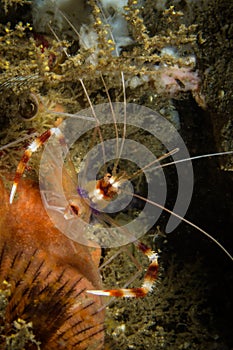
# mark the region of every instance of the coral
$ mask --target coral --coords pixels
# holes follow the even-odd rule
[[[181,98],[189,89],[194,93],[198,90],[199,82],[195,68],[195,60],[188,59],[196,40],[196,27],[192,25],[186,26],[180,23],[181,13],[175,11],[173,7],[161,14],[161,19],[164,23],[164,28],[161,33],[152,35],[145,24],[137,2],[131,0],[124,13],[133,43],[123,50],[120,55],[113,54],[115,47],[110,35],[109,26],[100,15],[100,9],[94,0],[91,3],[92,23],[88,27],[89,31],[97,36],[96,47],[86,47],[80,43],[79,34],[72,29],[75,39],[63,41],[56,38],[56,33],[48,35],[35,33],[32,23],[32,17],[30,22],[13,24],[8,23],[0,25],[0,50],[2,54],[0,58],[0,102],[1,106],[0,115],[0,123],[2,127],[1,143],[4,148],[2,155],[2,163],[11,170],[12,164],[17,165],[17,153],[21,153],[21,149],[25,147],[25,141],[7,149],[6,145],[17,140],[23,139],[33,132],[41,133],[48,128],[54,125],[56,116],[49,113],[50,106],[61,105],[67,112],[72,113],[90,106],[80,83],[81,78],[84,82],[88,93],[94,105],[108,101],[102,79],[104,78],[106,86],[111,92],[111,97],[115,102],[123,99],[122,85],[122,77],[119,72],[124,72],[127,100],[146,104],[154,107],[161,111],[166,110],[166,117],[174,108],[169,97]],[[39,109],[36,119],[30,122],[21,119],[29,111],[24,107],[27,103],[31,106],[31,94],[36,95],[41,108],[41,96],[44,107]],[[168,47],[177,48],[177,55],[166,54],[163,50]],[[167,77],[171,77],[172,83],[167,83]]]
[[[137,75],[141,76],[146,75],[154,81],[154,90],[157,87],[156,80],[159,74],[157,69],[154,69],[154,65],[166,65],[168,68],[174,66],[194,68],[194,64],[185,57],[159,54],[163,48],[168,46],[183,47],[194,44],[196,39],[195,30],[195,26],[186,27],[182,25],[176,27],[173,32],[168,29],[161,35],[150,36],[147,31],[140,14],[139,10],[133,1],[129,1],[129,6],[125,8],[125,15],[132,34],[133,42],[132,48],[123,52],[121,56],[113,56],[114,44],[109,38],[109,27],[100,16],[100,10],[94,1],[90,1],[93,8],[92,13],[94,18],[93,29],[98,35],[98,51],[97,62],[93,66],[88,59],[93,53],[92,47],[86,48],[80,43],[81,49],[69,55],[65,55],[65,50],[73,50],[71,42],[56,42],[50,38],[44,39],[39,43],[29,34],[32,28],[30,24],[24,24],[20,23],[13,29],[8,26],[2,27],[1,50],[4,54],[4,60],[1,64],[2,69],[2,73],[0,86],[1,90],[5,90],[4,82],[17,75],[19,80],[26,79],[24,84],[16,81],[10,85],[17,95],[28,87],[38,90],[42,83],[44,87],[50,88],[56,85],[58,89],[65,83],[74,82],[81,78],[88,78],[87,85],[97,89],[98,85],[92,83],[98,81],[101,74],[105,76],[107,84],[121,85],[121,81],[116,80],[116,72],[123,71],[127,76]],[[178,14],[172,9],[164,14],[164,20],[168,22],[175,21]],[[14,54],[17,46],[17,60],[13,61]],[[54,63],[50,64],[51,54],[54,54]],[[34,75],[35,79],[31,79]]]
[[[180,6],[172,7],[164,12],[166,2],[174,6],[174,1],[159,1],[149,0],[141,10],[133,0],[126,11],[126,18],[133,43],[122,51],[120,56],[113,56],[114,44],[109,38],[109,28],[99,16],[99,7],[92,1],[93,29],[97,36],[98,55],[94,63],[90,59],[97,51],[92,47],[86,48],[79,43],[78,34],[69,28],[72,33],[72,40],[57,40],[51,31],[48,35],[34,32],[30,10],[26,21],[13,15],[14,20],[7,15],[0,27],[0,50],[2,54],[0,58],[0,76],[1,174],[4,170],[13,171],[30,137],[30,133],[41,132],[55,124],[56,115],[51,112],[56,105],[71,113],[90,106],[78,79],[83,79],[92,103],[108,102],[107,96],[101,77],[103,76],[112,101],[123,100],[122,83],[120,72],[124,73],[127,100],[147,105],[159,111],[171,109],[170,100],[171,95],[177,100],[188,97],[187,86],[193,81],[190,89],[194,94],[202,83],[203,75],[197,74],[195,61],[188,59],[193,56],[193,50],[203,49],[203,60],[199,54],[197,62],[199,70],[205,71],[210,51],[215,57],[217,51],[223,60],[216,89],[212,89],[212,70],[206,71],[208,78],[205,85],[211,93],[207,98],[210,107],[217,108],[220,103],[213,103],[212,93],[217,91],[223,74],[227,75],[222,52],[222,45],[210,31],[209,42],[202,38],[202,31],[181,15]],[[217,288],[222,284],[225,268],[221,259],[217,270],[218,259],[208,245],[209,257],[201,267],[195,262],[199,259],[195,254],[192,263],[186,265],[183,244],[185,240],[176,235],[178,255],[169,254],[170,268],[165,270],[165,280],[160,284],[158,297],[157,291],[142,302],[136,300],[126,304],[124,300],[118,301],[115,307],[111,306],[107,333],[112,331],[116,345],[110,340],[109,348],[120,349],[160,348],[174,349],[191,347],[197,349],[227,348],[227,341],[232,348],[232,342],[224,339],[224,331],[228,329],[229,317],[220,319],[222,327],[212,327],[209,332],[209,323],[205,321],[209,317],[213,320],[212,313],[204,308],[200,314],[189,302],[200,308],[206,301],[204,288],[210,288],[209,297],[211,301],[215,292],[220,301],[215,297],[216,307],[227,312],[227,298],[225,291]],[[37,311],[31,330],[37,341],[51,333],[56,335],[62,321],[72,318],[71,312],[77,294],[74,286],[69,284],[67,277],[63,276],[61,283],[59,272],[62,266],[67,266],[64,256],[55,259],[53,242],[46,246],[47,225],[47,217],[41,216],[46,225],[40,230],[31,218],[39,217],[43,211],[42,207],[36,210],[21,202],[24,211],[7,207],[8,198],[4,197],[1,217],[9,216],[6,225],[7,238],[1,229],[3,239],[12,251],[12,259],[17,258],[19,253],[24,262],[16,260],[19,264],[18,270],[11,271],[19,283],[21,276],[30,281],[31,276],[26,270],[26,262],[32,262],[30,266],[40,274],[35,278],[36,286],[41,285],[41,275],[55,266],[51,275],[51,284],[47,279],[39,289],[41,310],[37,304],[26,310],[26,325],[30,324],[32,309]],[[216,215],[219,219],[216,229],[213,222],[211,232],[229,230],[231,214],[228,210],[224,220],[219,217],[221,202],[223,211],[231,197],[227,186],[228,180],[224,178],[226,187],[212,188],[215,199],[220,191],[221,196],[216,204],[217,212],[212,213],[213,200],[209,203],[205,201],[211,191],[206,187],[206,195],[198,199],[197,212],[201,211],[204,218],[200,224],[205,226],[209,219],[212,223]],[[190,116],[193,112],[193,101],[188,99],[187,106],[184,120],[189,120],[188,128],[198,135],[207,128],[205,123],[203,127],[203,115],[199,110],[193,120]],[[114,287],[117,275],[120,281],[125,277],[130,279],[134,263],[127,264],[123,261],[121,268],[118,260],[111,270],[113,277],[108,280],[108,287]],[[35,119],[26,121],[22,117],[21,112],[32,93],[39,100],[39,109]],[[38,290],[26,289],[18,283],[17,288],[11,290],[11,295],[18,298],[27,305],[38,296]],[[34,203],[39,201],[35,183],[28,181],[22,184],[23,198],[35,191]],[[229,97],[232,92],[224,88],[216,100],[223,96],[222,112],[226,106],[230,109]],[[206,265],[211,264],[212,258],[215,263],[211,280],[217,283],[211,290],[211,281],[207,281]],[[71,257],[68,266],[68,275],[74,283],[78,280],[77,266],[73,270]],[[56,328],[41,329],[41,323],[46,323],[49,311]],[[212,23],[223,14],[221,10],[216,14],[211,10],[208,20]],[[202,29],[209,29],[201,6],[199,10],[203,22]],[[17,232],[25,230],[28,239],[22,242]],[[64,240],[57,230],[57,238],[62,244],[55,240],[54,245],[61,247]],[[173,78],[170,86],[160,77],[163,71],[167,73],[164,79]],[[204,144],[198,151],[200,155],[209,143],[203,133]],[[34,155],[32,161],[32,167],[37,170],[39,159]],[[34,248],[43,245],[43,252],[39,255],[30,249]],[[225,29],[223,20],[221,33],[227,37],[231,27]],[[182,325],[183,314],[180,310],[188,311],[190,318],[185,316],[186,325]],[[11,318],[9,335],[15,332],[14,323],[15,319]],[[9,233],[12,226],[11,220],[19,222],[15,230]],[[79,147],[77,159],[86,145],[84,140],[84,146]],[[83,303],[84,292],[76,299]],[[83,272],[85,282],[90,280],[86,277],[90,272]],[[19,1],[5,1],[1,2],[10,5]],[[192,143],[191,150],[196,152],[196,143]],[[203,203],[207,203],[208,212],[203,210]],[[195,246],[198,253],[202,242],[198,241],[199,245]],[[198,322],[199,315],[204,317],[204,322]],[[198,13],[192,9],[192,20]],[[189,239],[197,233],[189,234],[184,230]],[[176,0],[176,4],[192,3]],[[171,47],[175,55],[165,51]],[[68,340],[72,342],[73,334],[69,333]],[[33,173],[27,171],[26,176],[31,178]],[[219,33],[218,27],[214,28],[212,33]],[[231,122],[226,132],[230,136]],[[55,313],[58,305],[61,316]],[[191,242],[191,248],[187,254],[195,250]],[[84,255],[90,259],[90,254],[86,251]],[[230,41],[224,40],[226,48]],[[166,257],[162,256],[161,260],[166,262]],[[89,314],[82,315],[89,320]],[[207,177],[206,172],[200,182]],[[211,50],[213,42],[216,49]],[[51,310],[47,305],[55,306]],[[211,1],[212,10],[215,2]],[[218,60],[214,63],[219,68]],[[88,271],[93,271],[93,264]],[[56,287],[50,286],[53,281]],[[208,53],[206,49],[207,43],[209,47]],[[56,265],[62,261],[61,267]],[[196,216],[194,222],[199,222]],[[39,267],[43,263],[43,270]]]
[[[30,4],[32,2],[29,0],[2,0],[2,1],[4,8],[5,13],[7,14],[9,8],[13,6],[14,5],[18,5],[22,6],[26,4]]]
[[[8,343],[20,344],[21,338],[32,340],[31,325],[36,339],[40,344],[40,349],[85,349],[95,343],[100,350],[103,340],[103,329],[104,311],[98,311],[102,304],[100,299],[86,294],[85,289],[100,288],[100,280],[97,268],[99,254],[91,253],[87,247],[83,247],[69,240],[55,228],[48,218],[41,202],[37,186],[31,180],[21,182],[18,198],[11,207],[8,203],[8,194],[4,188],[3,182],[0,183],[0,190],[2,199],[0,211],[1,215],[0,224],[1,239],[0,244],[0,284],[7,280],[9,293],[6,297],[7,301],[1,314],[5,315],[1,319],[1,344],[5,347]],[[27,345],[27,349],[35,349],[38,343],[33,342]],[[14,335],[17,327],[17,337]],[[22,348],[18,345],[15,349]],[[5,294],[0,298],[4,299]]]
[[[35,337],[32,330],[32,322],[27,323],[23,320],[19,318],[13,322],[13,329],[11,334],[10,331],[7,337],[4,333],[6,319],[5,315],[10,296],[11,296],[11,288],[10,284],[3,280],[2,287],[3,287],[0,291],[0,306],[1,310],[0,319],[0,344],[5,343],[5,349],[13,349],[17,350],[24,349],[26,344],[27,348],[31,348],[30,344],[34,344],[38,350],[40,350],[40,342],[36,341]]]

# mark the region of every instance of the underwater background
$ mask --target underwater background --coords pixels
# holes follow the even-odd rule
[[[108,103],[103,77],[112,101],[124,101],[120,72],[124,72],[127,101],[148,107],[162,114],[177,127],[192,156],[203,154],[233,150],[232,132],[233,128],[233,62],[232,58],[233,40],[233,1],[207,0],[160,0],[130,1],[127,9],[118,8],[113,0],[110,6],[93,1],[89,3],[53,1],[1,0],[0,5],[0,143],[1,201],[0,215],[0,349],[152,349],[233,350],[233,276],[232,261],[211,240],[183,222],[170,234],[164,233],[168,215],[163,213],[157,223],[141,240],[159,252],[160,274],[154,290],[143,299],[116,299],[98,315],[97,311],[109,299],[98,297],[86,300],[84,293],[78,293],[83,288],[101,288],[101,284],[109,288],[120,287],[136,273],[138,263],[143,272],[132,284],[140,287],[149,261],[132,245],[111,261],[118,249],[105,249],[98,253],[80,248],[80,260],[69,254],[69,242],[52,225],[43,210],[37,185],[40,152],[33,154],[18,194],[24,196],[14,207],[9,206],[8,197],[17,165],[29,142],[36,136],[60,123],[60,113],[73,114],[90,106],[80,81],[82,79],[93,104]],[[212,235],[232,254],[233,194],[232,155],[204,158],[193,162],[194,174],[194,192],[186,217]],[[91,142],[91,135],[87,135],[71,149],[72,159],[78,172],[80,159],[85,155],[87,142]],[[116,18],[114,35],[119,39],[117,49],[109,35],[109,26],[99,17],[102,6],[106,6],[110,18]],[[171,208],[176,194],[172,169],[168,175],[169,190],[167,204]],[[162,146],[152,145],[149,137],[145,142],[157,152],[163,152]],[[68,18],[70,23],[56,13],[57,6]],[[110,261],[101,271],[102,281],[99,276],[98,265]],[[80,31],[84,42],[90,40],[90,46],[81,44]],[[73,15],[77,5],[80,16]],[[78,286],[80,278],[84,281],[83,287]],[[146,138],[139,131],[138,139]],[[117,20],[122,30],[119,34]],[[83,271],[83,261],[87,267]]]

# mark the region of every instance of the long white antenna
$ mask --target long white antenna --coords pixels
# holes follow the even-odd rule
[[[223,250],[226,255],[233,261],[233,256],[223,247],[221,243],[218,242],[215,238],[195,224],[176,213],[175,212],[170,210],[156,202],[152,201],[137,194],[128,192],[129,191],[122,190],[122,192],[140,199],[141,200],[142,200],[145,202],[155,206],[167,212],[177,218],[181,220],[189,225],[193,227],[202,233],[210,239]]]

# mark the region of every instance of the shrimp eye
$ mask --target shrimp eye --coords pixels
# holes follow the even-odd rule
[[[70,207],[73,213],[77,216],[78,216],[80,212],[79,207],[73,204],[71,204]]]
[[[80,217],[80,216],[82,213],[79,206],[75,204],[72,200],[72,203],[69,203],[65,210],[64,214],[64,218],[67,220],[74,219],[76,217]]]

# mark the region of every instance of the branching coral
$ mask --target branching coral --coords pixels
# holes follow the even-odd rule
[[[10,128],[7,133],[2,132],[2,146],[26,135],[29,129],[40,133],[55,124],[55,117],[48,116],[48,109],[52,100],[53,105],[59,104],[69,112],[73,113],[89,105],[79,80],[83,79],[88,93],[93,103],[96,104],[108,101],[102,77],[113,101],[123,100],[122,77],[118,72],[123,72],[128,100],[151,105],[152,100],[158,110],[162,109],[173,110],[169,99],[172,95],[178,98],[185,92],[190,90],[196,93],[199,86],[199,79],[196,72],[193,72],[195,61],[190,55],[183,55],[186,49],[191,52],[190,47],[196,44],[195,26],[186,27],[180,20],[182,14],[172,7],[163,13],[161,21],[164,21],[164,29],[160,34],[151,35],[144,23],[141,11],[135,1],[129,1],[124,14],[127,21],[132,42],[130,46],[121,51],[120,55],[114,54],[115,46],[111,36],[111,29],[103,16],[97,3],[92,0],[91,5],[92,20],[87,29],[98,36],[95,47],[85,47],[75,28],[71,27],[75,40],[73,38],[68,41],[60,40],[55,32],[48,35],[41,35],[35,32],[31,23],[18,23],[14,28],[9,24],[0,26],[0,50],[2,54],[0,58],[0,102],[1,106],[0,121],[3,129],[17,122],[17,131]],[[36,120],[29,123],[22,121],[21,116],[22,107],[29,98],[31,93],[35,94],[39,101],[42,94],[45,108],[40,109]],[[177,54],[171,54],[162,50],[168,47],[176,48]]]
[[[153,81],[155,92],[159,85],[160,70],[156,68],[166,66],[167,70],[171,67],[193,69],[195,62],[184,57],[166,54],[160,55],[161,50],[165,47],[172,46],[179,48],[194,44],[196,37],[194,33],[195,26],[186,27],[182,25],[178,26],[175,31],[168,30],[162,35],[155,35],[150,38],[139,11],[134,1],[130,1],[125,15],[129,25],[133,40],[132,47],[124,51],[120,56],[112,54],[114,44],[109,35],[111,30],[101,17],[100,10],[94,1],[90,1],[93,8],[92,14],[95,20],[88,30],[93,30],[97,33],[98,43],[97,41],[98,52],[93,52],[97,48],[86,47],[80,42],[81,49],[73,53],[72,43],[56,42],[52,39],[37,41],[30,36],[31,25],[18,24],[14,30],[7,27],[2,27],[1,50],[4,54],[4,59],[1,64],[2,72],[0,87],[4,89],[4,83],[13,77],[28,79],[27,84],[23,85],[16,81],[11,86],[16,94],[26,87],[32,89],[38,82],[37,91],[43,83],[44,88],[59,87],[63,83],[75,82],[84,77],[91,87],[95,80],[94,89],[100,88],[99,80],[100,74],[104,75],[108,86],[121,88],[121,83],[115,72],[123,71],[127,77],[148,75],[148,81]],[[164,21],[176,21],[180,15],[172,8],[164,13]],[[95,55],[96,59],[94,63],[90,63],[90,55]],[[149,83],[142,80],[142,85]],[[52,54],[54,62],[50,63]],[[162,92],[167,94],[166,89]],[[79,38],[77,33],[77,41]]]

